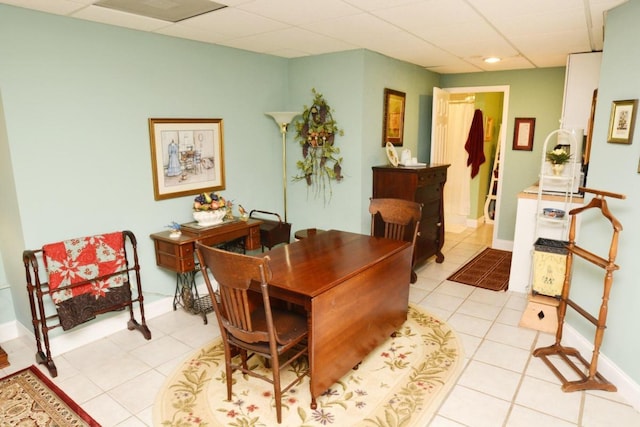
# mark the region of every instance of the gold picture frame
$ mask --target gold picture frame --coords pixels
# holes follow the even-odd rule
[[[632,140],[635,123],[638,99],[632,99],[628,100],[613,101],[612,104],[610,119],[607,142],[614,143],[631,144]]]
[[[389,142],[395,146],[402,146],[403,144],[404,121],[406,97],[406,93],[386,88],[384,90],[384,103],[383,126],[383,134],[382,147],[386,146],[386,143]]]
[[[223,120],[215,118],[209,119],[194,119],[150,118],[148,122],[150,135],[152,170],[155,200],[160,200],[207,192],[225,190],[225,172],[223,142]]]

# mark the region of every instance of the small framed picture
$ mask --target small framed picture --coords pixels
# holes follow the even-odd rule
[[[384,90],[384,105],[383,128],[383,135],[382,146],[385,147],[388,141],[395,146],[402,146],[403,144],[404,118],[406,95],[405,93],[386,88]]]
[[[614,143],[631,144],[635,122],[638,99],[633,99],[631,100],[627,100],[613,101],[611,111],[611,112],[607,142]]]
[[[149,125],[153,182],[155,200],[160,200],[194,194],[206,191],[217,191],[225,189],[225,172],[223,142],[223,119],[189,119],[149,118]]]
[[[515,118],[514,135],[512,150],[516,150],[533,151],[533,144],[535,125],[535,118]]]

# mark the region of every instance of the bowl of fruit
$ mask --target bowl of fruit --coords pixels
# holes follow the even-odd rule
[[[222,222],[227,213],[227,201],[222,197],[215,193],[201,193],[194,199],[193,210],[193,216],[199,226],[209,226],[218,224]]]

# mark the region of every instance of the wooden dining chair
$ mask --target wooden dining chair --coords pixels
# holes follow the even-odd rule
[[[197,243],[196,252],[219,326],[224,346],[228,400],[232,399],[232,373],[237,370],[245,374],[273,383],[278,424],[282,422],[281,405],[282,394],[301,381],[309,373],[308,364],[301,357],[308,356],[307,332],[307,317],[299,313],[272,307],[269,296],[268,283],[272,275],[268,256],[256,257],[225,251]],[[254,356],[263,356],[271,367],[271,376],[262,375],[249,369],[247,361]],[[280,370],[289,365],[297,377],[285,387],[281,387]],[[218,292],[214,292],[209,272],[218,284]],[[249,289],[252,283],[260,285],[256,292]],[[232,354],[232,350],[239,353],[239,357]],[[251,298],[261,294],[261,298]]]
[[[374,236],[407,241],[412,243],[412,260],[411,283],[417,282],[417,276],[413,269],[413,265],[415,261],[415,252],[416,244],[422,211],[422,204],[415,202],[402,199],[388,198],[370,198],[369,211],[371,215],[371,235]]]

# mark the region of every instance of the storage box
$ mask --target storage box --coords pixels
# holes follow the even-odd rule
[[[538,295],[530,295],[528,303],[522,316],[518,326],[553,334],[557,331],[558,320],[557,315],[557,307],[559,303],[559,299]]]
[[[533,273],[532,288],[533,294],[539,294],[553,297],[557,297],[561,295],[565,277],[566,267],[566,259],[567,251],[566,246],[569,242],[557,240],[540,238],[534,244],[533,265],[532,263]]]

